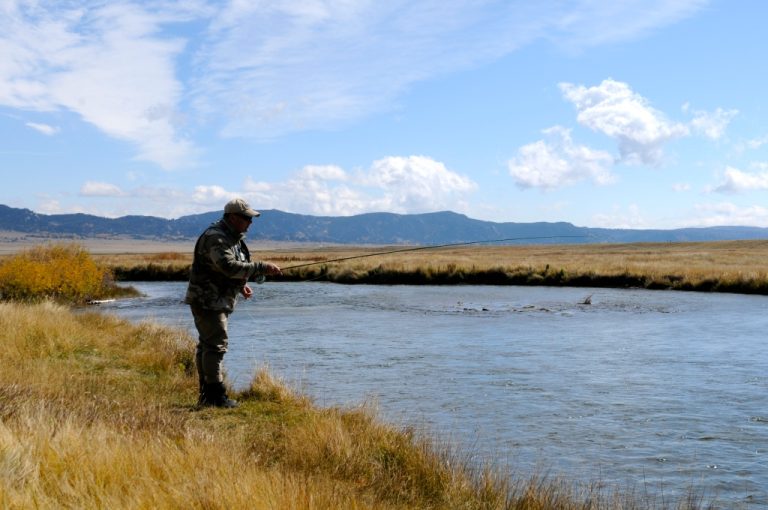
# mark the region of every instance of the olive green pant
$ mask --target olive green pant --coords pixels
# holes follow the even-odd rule
[[[228,347],[227,322],[229,313],[204,309],[193,305],[191,308],[197,330],[199,335],[195,358],[197,370],[200,380],[208,384],[223,382],[223,359]]]

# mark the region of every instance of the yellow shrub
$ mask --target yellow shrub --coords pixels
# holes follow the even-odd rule
[[[34,247],[5,260],[0,263],[0,295],[1,299],[28,300],[53,299],[59,301],[74,302],[78,303],[97,298],[105,294],[110,280],[110,275],[108,270],[96,264],[86,250],[75,244],[61,244]]]

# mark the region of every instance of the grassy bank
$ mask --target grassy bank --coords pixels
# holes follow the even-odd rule
[[[50,302],[23,304],[0,302],[0,363],[0,508],[42,508],[329,509],[346,508],[577,509],[697,508],[694,501],[668,506],[618,493],[607,494],[590,487],[575,488],[536,476],[517,482],[493,469],[475,470],[459,456],[408,430],[383,424],[367,409],[320,408],[260,371],[248,389],[235,396],[243,403],[237,410],[196,409],[196,383],[192,358],[193,341],[187,332],[147,323],[136,325],[96,313],[75,312]]]
[[[532,285],[664,289],[768,294],[768,241],[724,241],[700,243],[645,243],[602,245],[476,246],[424,250],[372,256],[367,255],[388,251],[387,247],[369,248],[344,247],[324,249],[254,250],[254,257],[276,263],[286,269],[282,281],[327,281],[349,284],[371,283],[378,284],[465,284]],[[156,254],[128,254],[104,256],[102,261],[114,271],[117,280],[186,280],[191,259],[191,253],[169,253]],[[366,257],[334,262],[334,259],[365,256]],[[390,247],[395,251],[403,247]]]

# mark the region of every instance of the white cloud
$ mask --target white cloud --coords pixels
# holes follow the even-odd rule
[[[735,193],[758,190],[768,190],[768,171],[764,171],[759,173],[753,173],[745,172],[733,167],[728,166],[724,173],[723,182],[713,189],[714,191],[724,193]]]
[[[133,143],[138,147],[138,158],[154,162],[167,169],[186,163],[194,154],[192,144],[179,135],[172,116],[181,98],[182,86],[175,76],[175,59],[185,46],[182,40],[161,37],[159,26],[165,19],[163,14],[146,10],[142,4],[120,3],[87,3],[78,7],[65,2],[56,6],[22,2],[11,6],[0,19],[0,51],[4,55],[0,67],[0,104],[16,108],[48,112],[65,109],[74,112],[110,136]]]
[[[59,128],[45,124],[41,123],[27,122],[26,126],[48,136],[51,136],[59,132]]]
[[[593,216],[593,223],[594,227],[621,229],[644,229],[650,227],[650,223],[642,213],[640,207],[636,204],[631,204],[625,207],[615,206],[611,212],[607,214],[597,214]]]
[[[751,149],[758,149],[763,146],[763,145],[768,144],[768,135],[767,135],[760,137],[747,141],[747,146]]]
[[[290,211],[314,214],[343,216],[368,212],[386,211],[400,213],[417,213],[448,209],[455,210],[463,208],[465,196],[476,189],[476,184],[468,178],[447,169],[444,164],[424,156],[389,157],[374,161],[367,171],[361,170],[351,174],[336,166],[307,166],[290,179],[281,183],[258,182],[248,179],[244,187],[244,193],[260,208],[279,208]]]
[[[570,130],[557,126],[543,131],[547,138],[524,146],[519,149],[517,156],[508,162],[509,171],[519,187],[524,188],[535,187],[545,189],[551,189],[570,185],[583,180],[590,180],[598,184],[606,184],[614,181],[610,170],[613,163],[613,157],[605,151],[595,150],[583,145],[577,145],[571,140]]]
[[[688,221],[689,226],[707,227],[714,226],[749,226],[768,227],[768,208],[759,205],[743,207],[727,202],[704,204],[699,204],[695,206],[697,217]]]
[[[270,138],[300,130],[333,128],[373,113],[395,109],[397,96],[417,82],[492,61],[544,38],[566,48],[579,48],[633,38],[691,15],[707,3],[703,0],[626,0],[610,3],[581,0],[492,0],[480,2],[469,0],[370,1],[282,0],[263,2],[197,0],[153,2],[135,0],[63,2],[5,1],[0,6],[0,105],[39,112],[71,111],[109,136],[135,145],[138,157],[168,169],[190,164],[198,155],[187,129],[214,127],[226,135]]]
[[[690,16],[707,5],[710,0],[624,0],[611,2],[586,0],[574,2],[544,2],[549,9],[560,14],[552,17],[552,25],[548,38],[553,40],[566,49],[572,51],[587,47],[619,41],[635,39],[663,26],[668,25]]]
[[[409,157],[388,157],[374,162],[369,173],[363,181],[368,184],[377,187],[385,191],[385,200],[389,203],[387,210],[406,212],[415,211],[422,212],[450,208],[456,205],[455,198],[476,189],[476,184],[468,178],[448,170],[443,163],[424,156],[411,156]]]
[[[713,140],[718,140],[723,136],[728,125],[733,118],[738,114],[738,110],[733,109],[729,110],[725,110],[721,108],[717,108],[714,112],[698,111],[693,111],[694,117],[691,123],[691,128],[696,132],[700,133]]]
[[[216,185],[200,185],[195,187],[191,198],[194,203],[202,205],[222,205],[228,201],[239,196],[237,192],[228,191],[223,187]]]
[[[705,5],[703,0],[654,1],[628,0],[610,3],[578,0],[560,1],[494,0],[479,2],[468,0],[393,0],[386,2],[335,2],[319,0],[288,0],[267,2],[231,2],[211,23],[210,36],[198,61],[207,72],[196,81],[195,102],[200,110],[212,114],[225,111],[224,133],[229,136],[271,137],[297,130],[330,127],[393,107],[394,99],[411,84],[438,75],[491,61],[544,37],[571,49],[632,38],[686,17]]]
[[[81,186],[80,195],[92,197],[120,197],[126,194],[116,185],[104,182],[88,181]]]
[[[676,192],[686,192],[691,190],[691,185],[688,183],[676,183],[672,185],[672,190]]]
[[[628,84],[610,79],[606,79],[598,86],[588,87],[561,82],[560,86],[565,98],[574,104],[578,112],[577,119],[579,123],[617,140],[622,160],[627,163],[660,164],[663,157],[662,145],[671,140],[688,134],[689,130],[685,125],[668,120],[661,112],[651,107],[646,99],[631,90]]]

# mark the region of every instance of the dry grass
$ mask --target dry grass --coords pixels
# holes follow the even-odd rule
[[[0,303],[0,364],[0,508],[31,508],[338,509],[460,508],[465,509],[614,509],[663,508],[644,500],[591,488],[578,488],[535,477],[517,483],[494,469],[475,470],[457,454],[436,446],[426,437],[379,422],[369,409],[319,408],[263,371],[256,375],[249,389],[236,396],[243,404],[236,410],[195,409],[196,378],[192,365],[193,339],[185,332],[148,323],[136,325],[95,313],[73,312],[62,306],[46,302],[36,304]],[[680,508],[697,508],[696,503],[682,502]]]
[[[368,282],[397,283],[468,283],[535,284],[586,286],[633,286],[690,290],[711,290],[768,293],[768,241],[728,241],[700,243],[660,243],[509,246],[471,246],[397,253],[336,262],[331,260],[381,252],[387,249],[343,249],[283,252],[271,251],[257,252],[256,256],[275,262],[285,268],[311,263],[319,264],[286,271],[291,279],[325,279],[347,283]]]
[[[259,241],[251,241],[253,258],[276,263],[286,269],[283,280],[295,281],[324,280],[342,283],[380,283],[451,284],[460,283],[623,287],[736,292],[768,294],[768,240],[684,243],[589,244],[496,246],[478,245],[431,249],[376,255],[369,255],[405,248],[401,246],[385,247],[297,247],[260,249]],[[181,246],[169,245],[165,252],[156,244],[148,251],[138,243],[133,251],[122,245],[120,252],[98,249],[93,256],[98,263],[114,272],[117,280],[186,280],[192,259],[191,249],[181,251]]]

